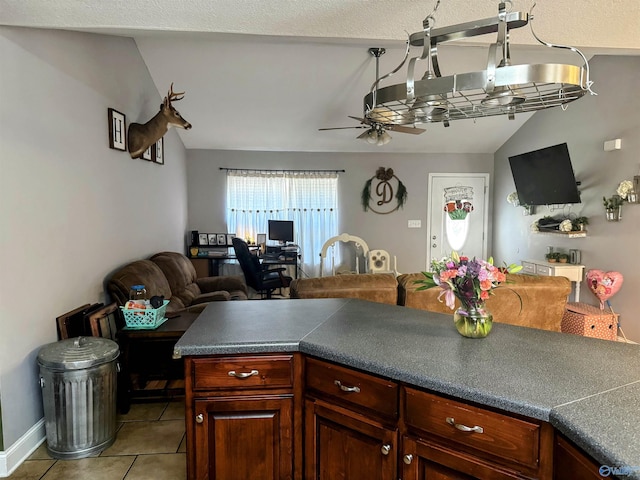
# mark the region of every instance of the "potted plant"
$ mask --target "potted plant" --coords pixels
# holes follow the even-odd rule
[[[576,218],[572,220],[572,230],[575,231],[583,231],[587,228],[584,227],[589,224],[588,218],[583,216]]]
[[[558,262],[559,256],[562,255],[558,252],[550,252],[545,255],[545,257],[549,263],[556,263],[557,260]]]
[[[557,256],[557,261],[560,263],[567,263],[567,262],[569,259],[569,255],[565,253],[558,253]]]
[[[622,197],[618,195],[614,195],[608,198],[603,197],[603,204],[605,208],[606,221],[619,221],[621,218],[621,209],[623,202]]]

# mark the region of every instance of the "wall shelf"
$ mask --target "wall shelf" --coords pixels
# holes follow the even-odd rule
[[[567,238],[584,238],[588,235],[586,231],[578,231],[564,232],[557,230],[547,230],[539,229],[536,233],[554,235],[558,235],[563,236]]]

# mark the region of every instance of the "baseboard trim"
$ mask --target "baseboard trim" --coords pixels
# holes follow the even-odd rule
[[[5,451],[0,451],[0,478],[5,478],[12,474],[46,439],[45,422],[44,418],[39,421],[31,428],[19,439]]]

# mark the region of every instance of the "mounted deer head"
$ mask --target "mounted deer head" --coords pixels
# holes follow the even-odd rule
[[[160,106],[160,111],[150,120],[146,124],[130,123],[128,130],[128,149],[132,158],[140,158],[147,149],[158,141],[168,130],[172,126],[183,128],[187,130],[193,126],[182,117],[178,111],[171,104],[172,101],[178,101],[184,98],[184,92],[173,93],[173,82],[169,91],[163,102]]]

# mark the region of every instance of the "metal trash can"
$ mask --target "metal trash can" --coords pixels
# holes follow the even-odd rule
[[[56,342],[46,345],[40,349],[37,360],[40,367],[40,383],[42,390],[48,453],[54,458],[63,459],[73,459],[86,457],[108,448],[115,441],[116,423],[116,397],[118,344],[110,339],[95,337],[77,337]]]

